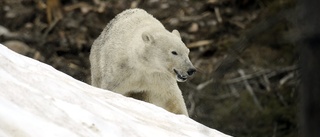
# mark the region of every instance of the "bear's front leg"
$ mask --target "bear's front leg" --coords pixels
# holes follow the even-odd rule
[[[165,104],[164,108],[169,111],[176,114],[183,114],[187,116],[189,116],[187,110],[186,106],[182,97],[180,98],[173,98],[168,100]]]

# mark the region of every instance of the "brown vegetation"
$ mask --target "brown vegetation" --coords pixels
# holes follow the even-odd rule
[[[186,100],[191,118],[208,126],[237,137],[247,136],[254,137],[293,137],[298,136],[297,119],[297,112],[298,96],[297,87],[299,83],[296,64],[297,57],[294,46],[290,44],[291,24],[285,20],[291,15],[286,12],[294,6],[293,0],[200,0],[179,1],[161,0],[77,0],[69,1],[47,0],[47,3],[40,0],[1,0],[0,5],[0,42],[9,47],[18,51],[22,54],[46,63],[79,80],[89,83],[90,74],[88,57],[92,43],[109,21],[118,13],[128,8],[137,7],[144,9],[161,21],[168,30],[178,29],[181,33],[183,40],[191,50],[190,57],[193,63],[198,69],[198,73],[190,81],[180,84]]]

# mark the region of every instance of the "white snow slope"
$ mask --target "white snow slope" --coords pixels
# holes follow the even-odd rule
[[[181,115],[176,115],[154,105],[129,98],[123,96],[109,91],[96,88],[75,79],[57,70],[50,66],[18,54],[8,49],[0,44],[0,137],[99,137],[97,136],[109,137],[183,137],[187,136],[192,137],[229,137],[229,136],[200,124],[185,116]]]

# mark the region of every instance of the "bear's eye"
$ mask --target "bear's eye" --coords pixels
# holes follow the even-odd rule
[[[178,55],[179,54],[175,51],[170,52],[174,55]]]

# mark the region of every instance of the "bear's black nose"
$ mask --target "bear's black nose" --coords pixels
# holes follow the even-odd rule
[[[192,76],[196,71],[196,69],[194,68],[190,68],[187,72],[189,76]]]

